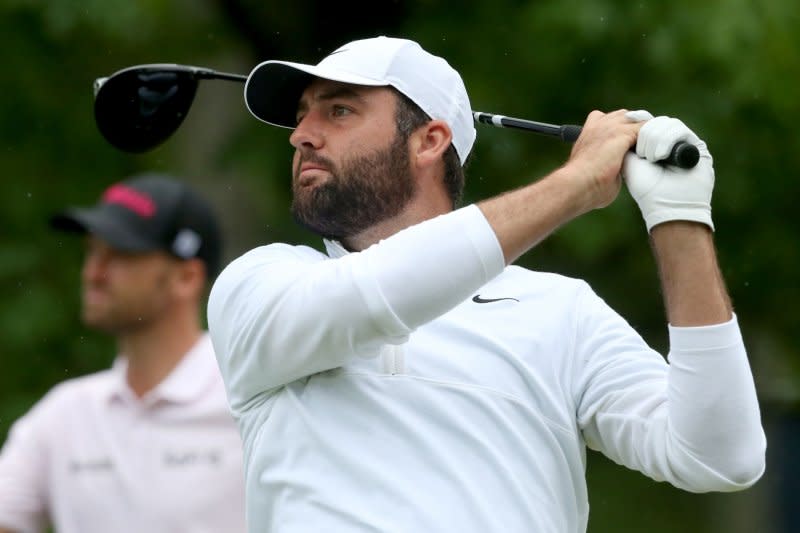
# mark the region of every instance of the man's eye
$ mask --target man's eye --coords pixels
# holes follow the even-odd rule
[[[332,109],[332,115],[336,117],[338,117],[345,116],[351,112],[350,109],[344,106],[338,105],[334,105]]]
[[[303,119],[304,118],[304,114],[297,114],[295,118],[295,126],[298,126]]]

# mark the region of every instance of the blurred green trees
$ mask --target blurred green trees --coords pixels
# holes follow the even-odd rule
[[[279,58],[315,61],[346,40],[380,34],[411,37],[461,70],[475,109],[554,123],[581,123],[591,109],[640,108],[681,118],[709,143],[718,176],[713,205],[720,259],[748,346],[765,415],[800,412],[800,372],[794,303],[800,299],[800,252],[796,202],[800,192],[800,137],[795,132],[800,114],[795,89],[800,71],[800,37],[794,32],[800,13],[792,0],[753,2],[734,0],[651,2],[535,0],[423,0],[378,2],[369,11],[354,2],[200,1],[0,0],[0,33],[4,50],[0,86],[3,187],[0,197],[0,285],[4,301],[0,308],[0,442],[11,423],[56,382],[107,366],[115,350],[110,340],[84,328],[77,319],[81,240],[48,231],[46,217],[65,206],[93,203],[105,185],[140,170],[160,170],[187,178],[212,198],[223,220],[229,259],[256,245],[279,239],[318,245],[317,240],[294,226],[288,215],[289,148],[286,131],[262,125],[246,112],[239,83],[204,81],[183,127],[161,147],[142,155],[123,154],[106,144],[95,129],[92,113],[92,80],[131,65],[152,62],[185,63],[245,74],[262,59]],[[667,348],[663,309],[645,230],[635,205],[623,191],[615,204],[570,223],[519,262],[527,266],[584,278],[662,352]],[[771,531],[770,477],[782,474],[773,464],[758,488],[738,495],[690,496],[589,455],[592,512],[589,531],[659,530],[734,531]],[[527,133],[481,126],[468,177],[467,202],[535,180],[567,158],[570,146]]]

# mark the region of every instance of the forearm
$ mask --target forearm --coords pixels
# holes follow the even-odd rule
[[[730,320],[732,316],[732,306],[718,264],[713,241],[713,234],[707,226],[692,222],[674,221],[655,226],[651,232],[651,241],[660,276],[668,321],[672,326],[699,326],[723,323]]]
[[[641,124],[629,119],[625,109],[606,114],[596,111],[589,114],[578,139],[573,146],[569,160],[561,167],[539,181],[478,204],[494,231],[501,246],[507,264],[512,262],[564,224],[590,210],[607,206],[616,198],[621,186],[620,172],[624,156],[635,141]]]
[[[497,236],[507,264],[511,263],[531,248],[540,242],[562,225],[588,210],[585,197],[586,193],[577,186],[573,177],[575,171],[566,167],[562,167],[537,182],[478,203],[479,207]]]

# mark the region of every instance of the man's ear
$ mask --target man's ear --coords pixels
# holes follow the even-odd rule
[[[432,120],[421,127],[413,133],[412,154],[412,162],[418,166],[424,167],[440,163],[444,153],[451,145],[452,137],[452,133],[448,125],[443,120]]]
[[[175,284],[177,292],[184,298],[195,298],[202,294],[206,283],[206,274],[205,263],[199,259],[195,258],[186,260],[178,260]]]

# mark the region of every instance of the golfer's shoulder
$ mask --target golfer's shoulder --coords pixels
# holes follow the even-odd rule
[[[297,262],[312,262],[324,260],[327,257],[323,253],[308,246],[302,245],[294,245],[283,243],[273,243],[266,245],[257,247],[250,250],[232,261],[225,269],[238,271],[261,267],[276,263]]]
[[[89,374],[64,380],[53,386],[36,404],[32,410],[42,416],[59,418],[63,414],[84,411],[88,406],[109,397],[116,382],[119,378],[112,370],[108,369]]]
[[[582,300],[594,292],[587,282],[581,279],[557,273],[527,269],[519,266],[511,265],[505,269],[499,279],[505,284],[504,292],[519,294],[519,297],[542,306],[543,301],[549,305],[553,304],[561,308],[572,309],[579,305]]]
[[[210,304],[214,303],[221,295],[240,294],[243,289],[248,290],[265,283],[276,284],[282,279],[290,279],[297,275],[301,272],[305,265],[325,260],[327,256],[308,246],[274,243],[252,249],[230,262],[222,271],[214,282],[211,291]]]
[[[515,265],[510,265],[504,271],[503,276],[507,276],[509,280],[519,283],[523,283],[527,286],[538,289],[543,290],[564,291],[571,292],[587,290],[591,290],[587,282],[581,279],[565,275],[552,272],[533,270]]]
[[[105,392],[120,379],[120,372],[113,369],[105,369],[99,371],[67,379],[59,383],[52,388],[48,395],[52,394],[57,398],[79,398],[84,399],[89,395],[97,395]]]

